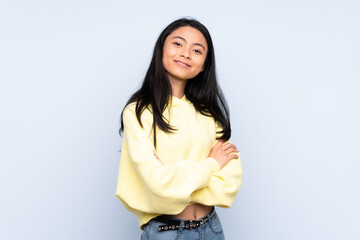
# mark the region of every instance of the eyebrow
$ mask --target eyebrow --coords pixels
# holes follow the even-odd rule
[[[202,44],[198,43],[193,43],[193,45],[197,45],[201,47],[205,50],[206,50],[204,46]],[[177,38],[182,40],[186,42],[187,42],[185,38],[184,40],[184,38],[179,36],[176,36],[171,39]]]

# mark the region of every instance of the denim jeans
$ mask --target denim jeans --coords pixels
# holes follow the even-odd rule
[[[177,230],[159,231],[157,230],[158,226],[165,224],[160,222],[159,222],[154,219],[150,220],[144,229],[141,236],[141,240],[225,240],[224,235],[221,223],[219,218],[216,212],[215,212],[214,216],[207,222],[202,226],[197,228],[191,229],[183,229],[184,220],[176,219],[181,221],[180,228]],[[205,217],[199,218],[201,219],[206,218]]]

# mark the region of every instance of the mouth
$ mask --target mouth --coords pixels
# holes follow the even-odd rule
[[[184,62],[176,60],[173,61],[182,66],[190,67],[192,66]]]

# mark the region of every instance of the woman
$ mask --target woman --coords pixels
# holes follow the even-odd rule
[[[182,18],[173,22],[164,29],[156,42],[152,59],[141,88],[132,95],[122,112],[120,134],[123,132],[123,140],[116,195],[128,210],[137,216],[142,233],[141,239],[224,239],[222,227],[214,206],[229,208],[233,202],[241,185],[242,171],[239,154],[236,148],[229,140],[231,132],[228,109],[216,79],[214,51],[211,37],[205,26],[193,19]]]

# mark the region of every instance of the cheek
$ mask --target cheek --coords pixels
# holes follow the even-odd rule
[[[162,61],[163,65],[166,71],[167,70],[168,72],[169,64],[169,58],[165,55],[164,54]]]
[[[164,67],[166,67],[168,60],[168,53],[169,52],[165,51],[164,50],[162,60]]]
[[[164,56],[168,58],[170,58],[174,57],[177,53],[177,49],[173,48],[169,47],[171,48],[166,48],[164,52]]]
[[[201,69],[202,72],[204,70],[207,58],[205,57],[202,62]]]
[[[163,62],[166,61],[172,60],[171,59],[174,54],[173,52],[174,52],[173,50],[168,48],[164,48],[163,53]]]
[[[202,71],[205,65],[205,61],[206,60],[202,59],[198,61],[197,65],[199,69],[199,71]]]

